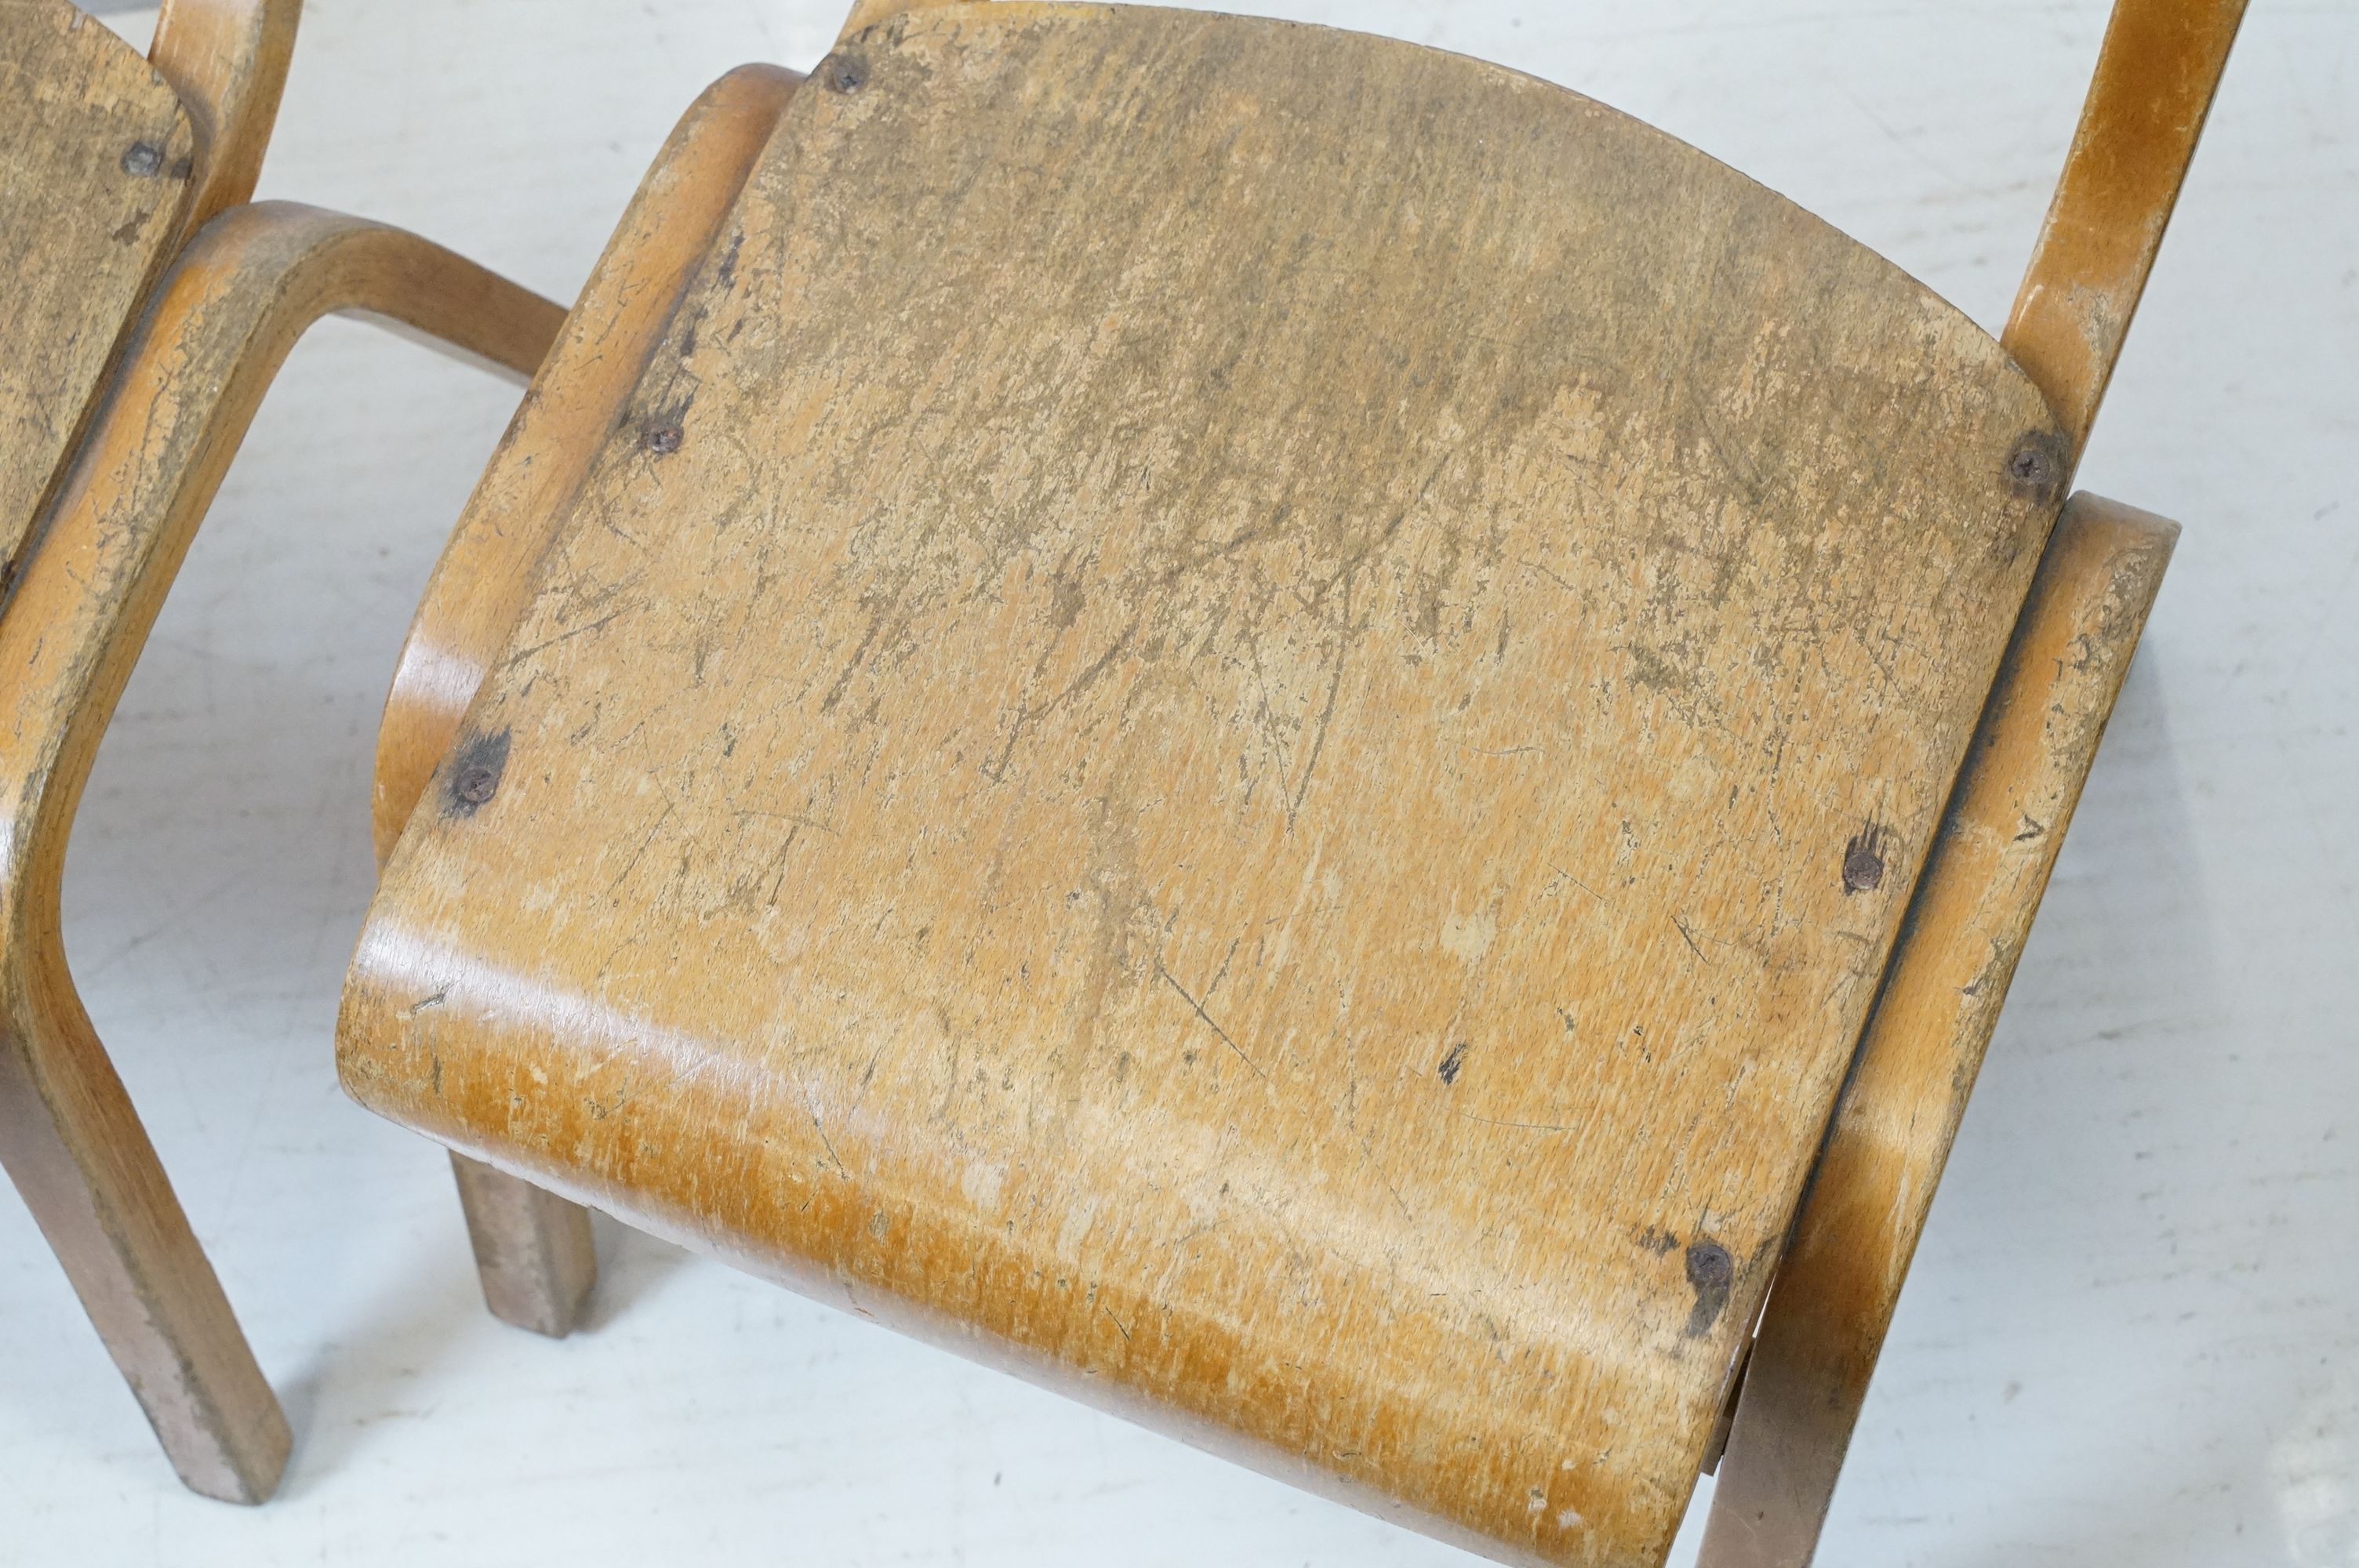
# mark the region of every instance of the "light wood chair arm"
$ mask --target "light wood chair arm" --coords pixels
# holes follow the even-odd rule
[[[377,318],[524,377],[536,367],[565,316],[564,309],[427,241],[396,229],[294,204],[272,202],[226,213],[195,241],[166,278],[0,621],[0,664],[12,679],[0,741],[0,768],[9,793],[0,796],[0,860],[14,927],[30,889],[55,881],[64,835],[96,745],[179,564],[269,383],[295,341],[318,319],[340,312]]]
[[[194,1490],[228,1500],[257,1502],[273,1490],[288,1450],[288,1431],[74,989],[60,934],[60,888],[66,839],[96,748],[170,581],[275,371],[309,324],[336,310],[377,314],[520,373],[535,366],[564,315],[560,308],[408,233],[300,207],[269,203],[227,212],[197,237],[161,285],[0,614],[0,1153],[182,1477]]]
[[[193,233],[216,214],[251,197],[274,124],[296,38],[301,0],[165,0],[149,52],[150,64],[171,84],[198,128],[199,163],[183,221],[185,232]]]

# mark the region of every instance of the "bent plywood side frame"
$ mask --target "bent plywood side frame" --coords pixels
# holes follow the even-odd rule
[[[379,864],[386,858],[525,602],[530,573],[664,332],[799,77],[777,67],[753,65],[730,72],[701,95],[675,128],[624,217],[440,557],[401,653],[379,730],[372,817]],[[497,1168],[453,1152],[451,1156],[487,1305],[497,1318],[536,1333],[561,1336],[575,1325],[595,1278],[588,1211]]]
[[[2044,392],[2064,425],[2075,457],[2086,440],[2159,247],[2245,9],[2245,0],[2116,0],[2067,160],[2000,341]]]
[[[2162,519],[2085,493],[2073,497],[2059,521],[1932,853],[1767,1303],[1735,1411],[1701,1560],[1709,1568],[1798,1568],[1810,1560],[1853,1429],[1949,1151],[2068,824],[2179,531]]]
[[[288,1431],[74,989],[60,932],[60,884],[67,837],[95,750],[170,580],[275,370],[301,331],[324,313],[358,310],[381,314],[522,373],[535,365],[562,315],[559,308],[407,233],[298,207],[265,205],[226,215],[197,240],[165,282],[60,493],[52,524],[27,557],[0,632],[0,1152],[185,1482],[205,1495],[252,1503],[271,1492],[288,1454]]]
[[[166,0],[147,58],[156,70],[171,84],[198,127],[199,159],[184,232],[193,233],[214,215],[251,197],[272,131],[296,38],[301,0]]]

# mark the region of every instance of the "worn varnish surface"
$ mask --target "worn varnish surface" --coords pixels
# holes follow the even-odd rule
[[[1187,14],[1004,5],[929,11],[856,36],[800,94],[543,564],[534,599],[389,866],[348,987],[339,1060],[359,1098],[507,1168],[1200,1435],[1234,1434],[1257,1462],[1511,1555],[1578,1563],[1660,1555],[2055,507],[2061,443],[2037,393],[1989,340],[1888,265],[1741,177],[1598,105],[1501,70],[1367,38]]]
[[[0,116],[0,589],[14,572],[20,547],[82,426],[113,352],[148,283],[179,237],[196,149],[195,135],[175,92],[134,49],[65,0],[14,0],[0,8],[0,83],[5,83],[5,114]]]
[[[2069,823],[2173,548],[2176,524],[2085,492],[2073,498],[2059,521],[1909,914],[1905,938],[1886,981],[1766,1310],[1745,1377],[1700,1562],[1707,1568],[1783,1568],[1810,1562],[1861,1405],[1961,1119]]]
[[[696,272],[799,78],[780,68],[755,64],[734,70],[709,88],[680,119],[630,204],[451,534],[422,596],[391,682],[377,741],[371,818],[378,860],[386,859],[525,604],[533,568],[678,311]]]

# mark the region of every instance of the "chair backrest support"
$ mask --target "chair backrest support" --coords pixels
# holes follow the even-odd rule
[[[2071,146],[2001,341],[2046,395],[2064,424],[2076,460],[2104,394],[2160,243],[2245,9],[2245,0],[2116,0]]]
[[[166,0],[149,52],[150,64],[171,84],[197,124],[201,143],[197,180],[184,224],[190,234],[221,211],[250,198],[273,127],[297,32],[302,0]]]

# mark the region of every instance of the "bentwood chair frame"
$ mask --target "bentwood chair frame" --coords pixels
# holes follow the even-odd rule
[[[0,416],[13,445],[0,459],[0,1156],[185,1485],[221,1500],[258,1503],[275,1489],[292,1445],[289,1428],[78,996],[65,955],[59,903],[66,841],[98,742],[173,575],[276,366],[312,319],[349,311],[397,321],[523,378],[538,363],[562,310],[411,234],[297,206],[249,206],[294,45],[300,0],[165,0],[147,59],[65,0],[18,0],[0,13],[9,122],[0,139],[11,287],[0,322]]]
[[[1808,1562],[1938,1176],[2069,818],[2168,558],[2175,525],[2083,494],[2062,504],[1931,847],[1775,1271],[1742,1276],[1760,1315],[1733,1359],[1702,1467],[1719,1471],[1704,1558],[1716,1565]],[[665,392],[737,259],[752,180],[774,179],[796,87],[787,75],[753,67],[724,80],[692,109],[649,174],[454,535],[414,625],[381,730],[376,804],[379,850],[402,878],[406,834],[456,845],[510,768],[508,730],[488,730],[482,691],[542,646],[522,646],[541,587],[578,568],[566,529],[589,526],[586,494],[620,495],[625,465],[667,459],[692,420],[657,413],[697,395],[694,375]],[[489,1294],[564,1314],[587,1285],[586,1221],[543,1180],[741,1257],[759,1252],[745,1233],[677,1207],[685,1189],[651,1172],[639,1188],[615,1173],[634,1157],[619,1148],[592,1169],[524,1128],[590,1125],[536,1105],[521,1076],[605,1056],[630,1035],[590,994],[544,996],[486,968],[479,1008],[509,1009],[515,1038],[557,1038],[556,1055],[518,1054],[492,1072],[480,1109],[447,1098],[444,1074],[474,1049],[455,985],[429,989],[412,965],[419,911],[457,909],[414,868],[397,914],[380,903],[348,989],[339,1061],[357,1098],[456,1145]],[[2241,17],[2242,4],[2123,0],[2115,7],[2073,145],[2000,345],[2048,401],[2054,430],[2007,459],[2018,493],[2061,498],[2104,392]],[[1570,1562],[1644,1557],[1643,1531],[1617,1542],[1536,1486],[1533,1505],[1424,1506],[1425,1523],[1493,1550]],[[863,0],[813,85],[841,96],[866,91],[879,57],[919,34],[926,5]],[[1685,1246],[1684,1274],[1700,1321],[1734,1293],[1740,1264],[1701,1238]],[[1843,851],[1845,891],[1874,888],[1885,852],[1869,831]],[[1231,1055],[1245,1055],[1195,993],[1167,971],[1170,988]],[[836,1279],[875,1281],[894,1266],[847,1249],[829,1268]],[[1097,1376],[1120,1377],[1124,1346],[1071,1354]],[[516,889],[569,885],[535,862]],[[976,1314],[996,1336],[1022,1335],[986,1306]],[[802,1264],[756,1257],[799,1279]],[[415,1052],[434,1053],[430,1088]],[[501,713],[518,711],[512,674]],[[1256,34],[1273,51],[1295,40]]]

